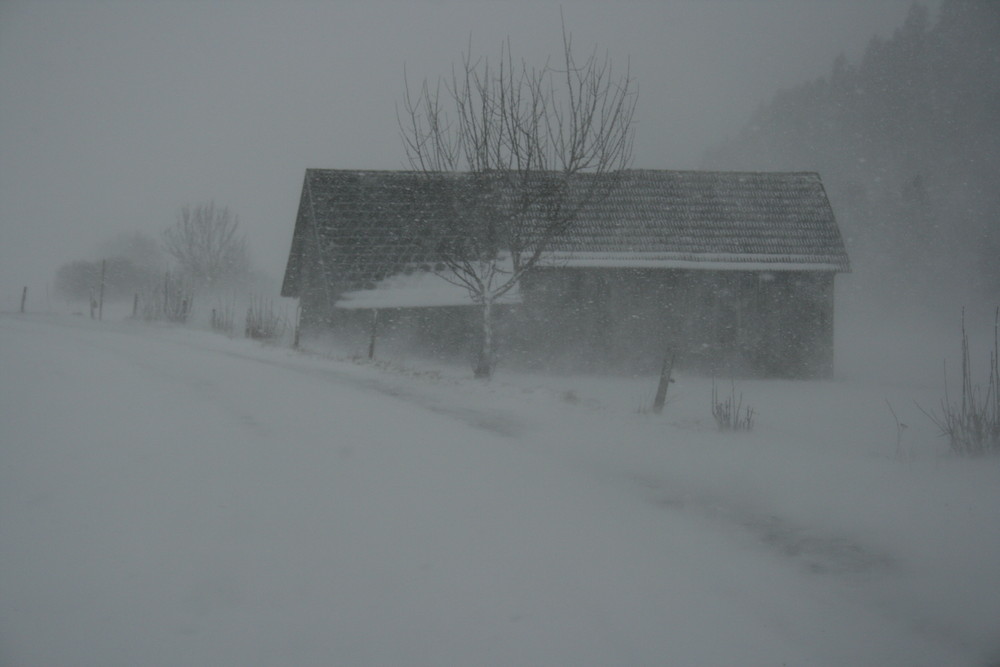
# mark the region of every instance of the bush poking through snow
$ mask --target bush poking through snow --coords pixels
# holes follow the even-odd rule
[[[909,458],[912,458],[912,453],[908,455],[904,450],[903,445],[903,433],[909,428],[908,425],[900,421],[892,405],[886,397],[885,402],[894,420],[896,428],[896,439],[895,452],[894,456],[897,461],[905,461]]]
[[[988,379],[985,389],[980,385],[973,383],[968,341],[963,310],[962,323],[962,378],[960,403],[952,403],[947,388],[947,377],[945,377],[945,397],[941,403],[941,416],[936,415],[921,409],[939,428],[942,435],[947,437],[952,451],[960,456],[977,456],[1000,453],[1000,307],[995,311],[994,332],[994,345],[987,370]]]
[[[248,309],[245,328],[246,337],[256,340],[275,341],[280,339],[284,334],[286,322],[284,317],[275,311],[272,300],[264,297],[252,297]]]
[[[754,410],[749,406],[743,406],[743,400],[742,393],[736,395],[735,381],[731,382],[731,394],[723,401],[719,400],[717,385],[713,379],[712,386],[712,414],[720,430],[727,431],[751,431],[753,426]]]
[[[163,309],[164,317],[167,321],[182,324],[186,323],[191,311],[193,299],[193,291],[181,278],[171,278],[168,273],[164,285],[164,296]]]
[[[162,284],[145,289],[139,293],[134,307],[139,317],[146,321],[164,320],[176,323],[185,324],[191,312],[193,301],[193,292],[183,280],[171,276],[168,271],[165,276]]]
[[[235,330],[235,304],[231,302],[226,303],[220,301],[216,307],[211,310],[211,329],[216,332],[232,337]]]

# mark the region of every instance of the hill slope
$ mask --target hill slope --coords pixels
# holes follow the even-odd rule
[[[1000,85],[1000,4],[981,0],[945,0],[935,21],[924,7],[915,3],[904,25],[888,38],[873,37],[860,63],[838,58],[828,76],[779,93],[751,119],[739,135],[725,142],[706,157],[706,167],[723,169],[807,170],[820,172],[848,242],[861,292],[875,291],[888,304],[931,301],[936,305],[953,305],[956,300],[996,299],[1000,286]]]

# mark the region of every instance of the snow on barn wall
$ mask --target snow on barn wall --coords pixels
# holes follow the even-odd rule
[[[508,305],[500,315],[507,356],[535,366],[642,371],[656,369],[668,350],[678,353],[679,364],[709,371],[792,377],[823,377],[833,372],[833,276],[849,270],[849,259],[818,174],[635,170],[623,173],[609,196],[583,210],[571,232],[558,240],[540,265],[523,282],[518,305]],[[307,169],[282,294],[301,298],[303,327],[332,327],[343,336],[361,336],[370,318],[364,306],[383,302],[380,322],[387,334],[406,332],[409,341],[437,353],[473,348],[476,330],[469,302],[400,288],[409,284],[426,285],[425,275],[436,268],[433,237],[456,212],[448,197],[463,175],[431,179],[417,172],[317,170]]]

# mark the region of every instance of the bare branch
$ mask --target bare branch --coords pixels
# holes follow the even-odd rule
[[[163,233],[164,248],[177,262],[181,271],[191,283],[200,287],[211,287],[227,281],[244,277],[248,270],[247,244],[245,236],[239,235],[239,218],[226,207],[217,208],[213,201],[194,206],[186,205],[180,211],[175,224]]]
[[[509,37],[501,43],[496,63],[472,55],[472,40],[447,79],[440,79],[433,88],[425,79],[417,94],[406,80],[402,107],[397,106],[397,120],[410,167],[434,179],[452,173],[454,216],[460,228],[451,231],[461,240],[440,244],[453,283],[466,287],[478,303],[488,304],[511,290],[557,240],[574,225],[581,211],[609,194],[617,181],[616,175],[630,164],[633,147],[633,121],[636,101],[635,84],[629,67],[616,78],[609,53],[600,56],[596,48],[580,63],[574,56],[572,38],[560,13],[563,51],[559,68],[547,61],[539,68],[514,59]],[[506,269],[498,263],[502,254],[510,266]]]

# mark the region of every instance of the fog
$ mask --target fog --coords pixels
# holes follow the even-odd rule
[[[880,319],[907,312],[924,319],[946,313],[954,319],[959,305],[976,305],[976,310],[991,310],[1000,294],[1000,199],[995,183],[1000,170],[1000,93],[992,83],[1000,76],[1000,60],[997,56],[1000,14],[994,3],[947,1],[936,15],[915,4],[903,24],[888,37],[873,38],[860,59],[838,58],[825,76],[782,90],[757,111],[736,137],[727,139],[709,153],[705,165],[725,169],[818,171],[822,176],[852,258],[853,274],[842,279],[840,294],[846,307],[877,304]]]
[[[956,1],[929,2],[923,20],[909,0],[472,1],[0,0],[0,663],[5,665],[496,664],[999,665],[1000,466],[997,456],[961,456],[932,420],[946,411],[942,360],[957,402],[964,310],[972,402],[996,399],[996,319],[1000,248],[995,23],[964,15]],[[546,349],[516,348],[516,317],[498,327],[499,366],[490,383],[472,379],[467,320],[395,323],[384,288],[347,293],[344,332],[290,326],[308,310],[275,297],[290,247],[305,169],[396,169],[406,167],[395,111],[404,82],[447,73],[465,48],[494,57],[503,39],[531,63],[559,53],[560,7],[578,49],[598,45],[639,83],[634,167],[656,169],[816,170],[820,173],[848,247],[853,273],[836,275],[832,377],[785,379],[678,361],[658,412],[659,331],[640,320],[681,303],[663,301],[625,313],[644,338],[615,340],[647,356],[631,368],[565,343],[611,313],[583,310],[551,321]],[[253,268],[238,273],[254,294],[193,294],[155,245],[185,206],[211,202],[239,216]],[[456,287],[427,274],[395,274],[376,287],[402,283],[422,305],[454,306]],[[111,276],[102,319],[84,316],[95,275]],[[729,289],[719,281],[683,282],[686,302]],[[730,409],[752,408],[739,428],[718,418],[727,395]],[[709,320],[678,316],[692,330]],[[27,313],[15,312],[27,285]]]
[[[16,308],[22,286],[29,286],[31,308],[56,307],[52,286],[58,266],[73,260],[93,260],[115,235],[139,231],[157,239],[184,205],[213,200],[238,214],[256,265],[275,279],[284,269],[304,169],[308,167],[395,169],[405,164],[394,111],[402,92],[404,67],[415,80],[446,73],[470,42],[475,52],[493,56],[506,36],[515,54],[535,63],[558,52],[559,2],[117,2],[8,0],[0,5],[0,309]],[[735,135],[776,91],[826,75],[839,53],[856,62],[873,34],[890,35],[905,19],[911,0],[872,2],[864,0],[767,0],[744,2],[562,2],[566,23],[579,49],[605,48],[619,69],[628,65],[639,86],[635,167],[670,169],[700,168],[706,150]]]

